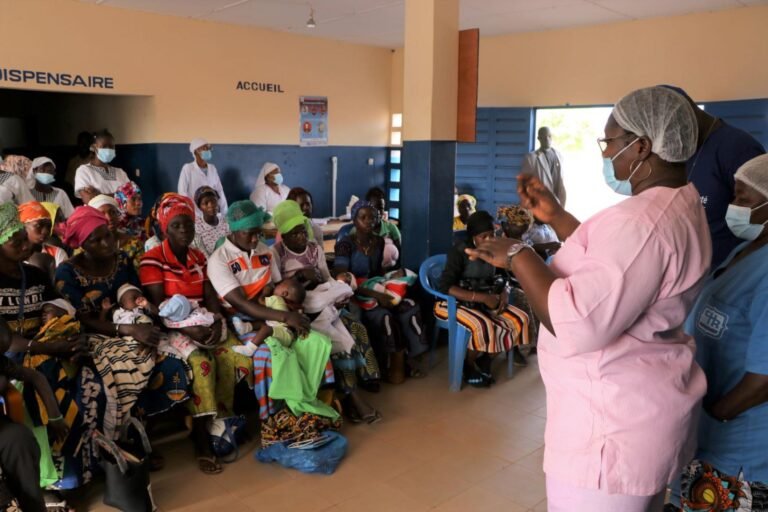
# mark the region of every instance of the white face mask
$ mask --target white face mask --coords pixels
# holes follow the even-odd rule
[[[767,205],[768,201],[756,207],[752,208],[733,204],[729,204],[725,219],[728,226],[735,236],[741,239],[751,241],[759,237],[763,231],[766,223],[756,224],[751,224],[751,213]]]

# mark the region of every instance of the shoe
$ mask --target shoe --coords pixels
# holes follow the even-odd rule
[[[517,367],[527,367],[528,365],[527,359],[525,357],[516,346],[513,349],[513,365]]]

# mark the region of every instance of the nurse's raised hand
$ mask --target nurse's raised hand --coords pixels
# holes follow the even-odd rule
[[[552,224],[558,216],[562,215],[565,211],[562,207],[557,199],[552,193],[539,179],[539,178],[529,174],[520,174],[518,177],[518,193],[521,200],[521,206],[531,211],[536,218],[540,221],[547,224]]]

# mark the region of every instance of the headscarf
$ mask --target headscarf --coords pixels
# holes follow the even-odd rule
[[[359,212],[363,208],[370,208],[374,210],[378,214],[378,210],[372,202],[364,200],[365,199],[361,199],[355,202],[350,211],[351,215],[351,218],[354,222]]]
[[[159,206],[163,201],[167,197],[175,193],[171,192],[166,192],[157,198],[151,210],[145,221],[145,231],[147,239],[158,235],[157,230],[159,227],[158,225],[157,214]]]
[[[105,205],[109,205],[113,206],[117,211],[121,210],[117,202],[114,197],[105,194],[101,194],[96,196],[89,201],[88,206],[93,208],[98,209]]]
[[[122,213],[125,213],[128,201],[132,199],[133,197],[142,195],[141,191],[137,184],[132,181],[128,181],[117,189],[114,194],[114,198],[117,202],[118,208]]]
[[[533,222],[533,217],[529,210],[517,205],[508,205],[506,206],[502,206],[497,209],[497,218],[502,221],[514,225],[530,227]]]
[[[200,138],[196,138],[191,141],[191,142],[189,146],[190,153],[194,154],[197,149],[203,146],[208,145],[208,141],[206,139]]]
[[[194,203],[199,209],[201,200],[206,196],[211,195],[215,197],[218,201],[220,197],[218,192],[214,188],[207,186],[202,186],[198,188],[195,192],[194,197]]]
[[[303,214],[300,207],[296,201],[291,200],[287,200],[278,204],[273,211],[273,215],[274,223],[279,233],[283,235],[289,232],[296,227],[300,225],[306,225],[308,220]],[[308,234],[312,233],[311,229]]]
[[[56,167],[55,163],[50,158],[42,156],[44,157],[38,157],[33,160],[30,165],[30,172],[31,172],[49,162],[53,167],[55,171]]]
[[[65,230],[64,243],[73,248],[79,248],[95,230],[101,226],[107,226],[108,222],[106,216],[96,208],[89,206],[78,206],[67,220]]]
[[[255,228],[261,228],[265,222],[269,221],[272,217],[261,207],[257,206],[250,200],[242,200],[234,203],[229,207],[226,216],[229,227],[232,232],[249,230]]]
[[[34,201],[29,201],[18,206],[19,217],[22,223],[34,222],[40,220],[50,220],[53,222],[48,211],[40,202]]]
[[[188,215],[194,222],[195,216],[195,210],[191,199],[176,193],[170,193],[163,196],[162,200],[158,206],[156,211],[158,223],[163,233],[167,233],[167,229],[168,225],[172,219],[180,215]]]
[[[41,202],[40,204],[47,210],[50,215],[51,221],[54,222],[56,221],[56,216],[59,209],[60,208],[58,204],[49,202]]]
[[[474,212],[476,208],[477,202],[476,198],[474,196],[467,194],[462,194],[457,197],[456,202],[457,209],[461,202],[467,200],[470,204],[470,209]]]
[[[467,234],[471,237],[490,231],[494,231],[494,220],[490,213],[483,210],[481,210],[474,213],[468,218],[467,225]]]
[[[18,232],[24,229],[24,226],[20,220],[16,206],[10,202],[0,204],[0,244],[4,244],[9,240]]]
[[[625,130],[640,136],[648,137],[651,141],[651,151],[667,162],[685,162],[696,152],[698,137],[698,126],[692,106],[684,96],[666,87],[658,86],[635,90],[619,100],[614,107],[612,114],[618,125]]]
[[[256,179],[256,186],[264,186],[266,183],[266,176],[276,169],[281,172],[280,167],[276,163],[270,162],[266,162],[262,167],[259,174]]]
[[[7,155],[3,161],[2,165],[2,169],[7,172],[15,174],[25,180],[27,179],[32,165],[32,160],[31,160],[25,156],[19,155]]]
[[[65,299],[61,298],[55,299],[43,302],[41,305],[50,304],[63,310],[67,313],[66,314],[74,318],[76,314],[76,310],[70,302]]]
[[[764,154],[752,159],[743,164],[737,171],[734,176],[736,180],[741,181],[760,193],[768,199],[768,155]]]

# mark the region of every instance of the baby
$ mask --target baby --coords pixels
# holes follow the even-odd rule
[[[161,303],[158,312],[164,326],[172,330],[168,337],[161,341],[159,348],[160,352],[175,353],[185,359],[195,350],[199,348],[208,349],[213,348],[217,343],[210,343],[213,332],[211,327],[216,321],[216,316],[205,308],[200,306],[196,301],[191,301],[179,293]],[[227,340],[227,331],[223,326],[219,342]],[[172,348],[168,349],[169,344]]]
[[[360,284],[360,288],[371,290],[380,293],[385,294],[389,296],[393,306],[397,306],[405,297],[407,293],[407,289],[415,283],[417,277],[415,273],[407,269],[399,269],[387,273],[383,276],[379,277],[370,278]],[[369,310],[374,308],[379,303],[376,299],[364,295],[358,294],[357,299],[363,309]]]
[[[258,347],[267,337],[271,336],[278,340],[284,347],[290,347],[296,339],[296,333],[284,323],[276,321],[268,321],[252,335],[242,337],[243,346],[233,347],[233,351],[251,357]],[[303,303],[306,296],[306,289],[296,279],[286,279],[275,286],[273,294],[265,299],[265,305],[273,310],[284,311],[303,312]]]
[[[113,323],[121,325],[140,324],[152,324],[153,321],[150,315],[156,316],[158,312],[157,308],[144,297],[141,290],[135,286],[130,284],[124,284],[118,290],[117,295],[117,299],[119,306],[114,312],[112,316]],[[106,316],[111,308],[111,301],[105,299],[102,303],[102,319],[106,321]]]

